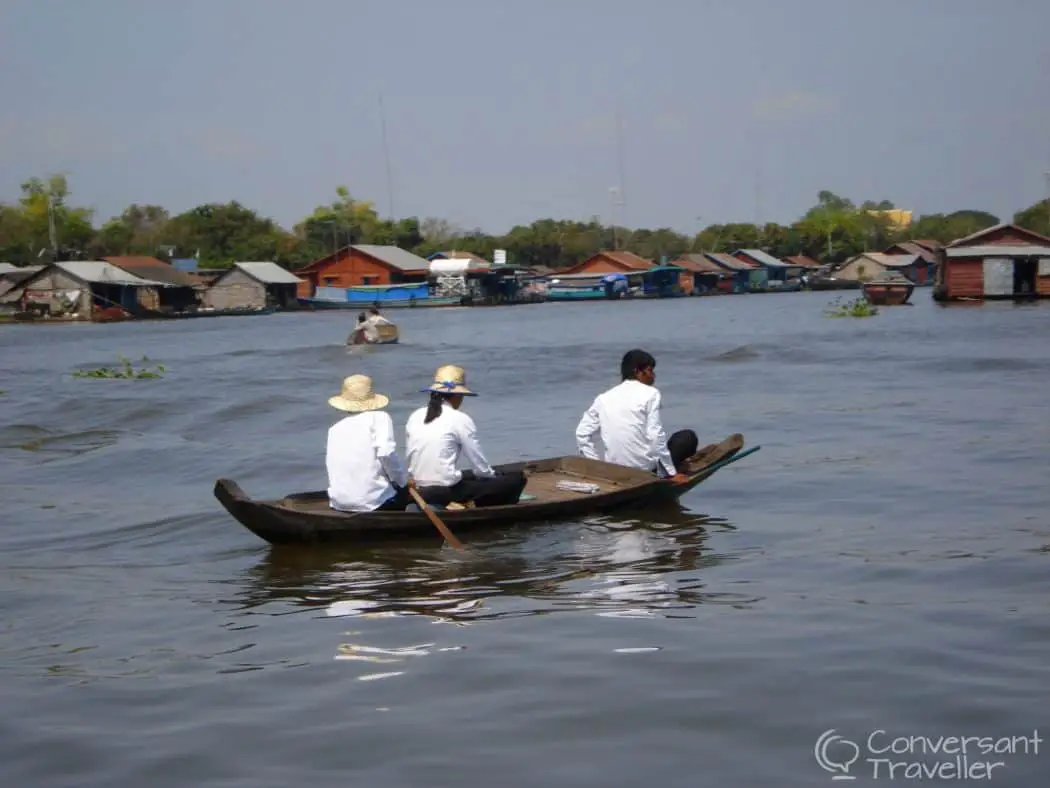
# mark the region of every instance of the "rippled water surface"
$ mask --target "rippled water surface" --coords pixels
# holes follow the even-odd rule
[[[1050,521],[1048,494],[1050,307],[938,308],[921,289],[914,303],[864,320],[824,318],[828,294],[812,293],[649,302],[395,311],[403,345],[349,350],[343,345],[353,314],[292,314],[133,325],[0,327],[0,705],[0,760],[4,786],[218,786],[244,788],[279,786],[804,786],[833,784],[814,758],[814,742],[827,728],[860,743],[876,728],[895,736],[1027,736],[1048,720]],[[573,453],[574,423],[595,394],[616,382],[619,355],[636,345],[655,353],[667,428],[694,427],[707,443],[739,431],[763,450],[720,472],[682,499],[682,510],[508,528],[468,538],[470,553],[460,554],[432,539],[337,550],[271,549],[225,514],[211,494],[215,477],[230,476],[261,498],[324,487],[324,433],[338,415],[324,403],[347,373],[366,372],[389,396],[398,434],[438,364],[461,363],[480,396],[467,402],[492,462]],[[999,755],[994,785],[1037,786],[1050,774],[1050,743],[1034,755]],[[70,377],[77,367],[111,364],[119,354],[166,365],[163,380],[88,380]],[[850,769],[870,784],[866,753]],[[840,742],[827,751],[832,760],[850,758]]]

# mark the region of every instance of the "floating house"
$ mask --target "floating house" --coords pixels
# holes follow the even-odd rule
[[[914,283],[919,276],[925,276],[925,264],[916,254],[891,254],[872,252],[865,252],[831,268],[831,273],[836,279],[863,282],[892,273],[901,274]]]
[[[781,287],[790,280],[800,278],[805,269],[800,266],[788,264],[760,249],[737,249],[730,254],[737,259],[767,270],[767,286]]]
[[[531,278],[528,269],[506,264],[506,250],[495,250],[493,263],[471,253],[457,252],[440,252],[429,257],[430,270],[428,280],[431,284],[433,297],[440,298],[457,297],[465,305],[490,305],[523,303],[541,300],[533,295],[522,295],[526,280]]]
[[[822,268],[822,264],[809,256],[800,254],[798,255],[787,256],[782,260],[788,264],[803,269],[803,273],[812,273]]]
[[[348,288],[362,286],[418,284],[425,283],[429,273],[428,260],[395,246],[383,245],[360,244],[345,247],[294,272],[303,280],[297,293],[300,298],[313,298],[319,288]]]
[[[677,297],[687,295],[691,292],[692,280],[692,275],[682,267],[671,264],[660,264],[640,273],[642,285],[640,296],[652,298],[660,298]],[[686,290],[683,282],[687,279],[690,290]]]
[[[52,317],[85,320],[105,320],[119,315],[141,316],[152,311],[159,298],[156,291],[176,287],[168,282],[143,278],[129,273],[106,261],[66,261],[47,265],[20,283],[17,298],[22,310]]]
[[[200,280],[170,264],[149,256],[109,256],[101,259],[128,273],[145,279],[168,283],[170,287],[156,289],[143,293],[145,301],[139,300],[143,307],[158,312],[180,312],[200,306],[202,293],[208,288]]]
[[[257,262],[237,262],[213,281],[204,294],[203,301],[207,308],[217,310],[231,310],[294,309],[297,305],[297,289],[302,283],[301,279],[272,261]]]
[[[707,258],[704,254],[685,254],[674,260],[673,264],[683,269],[685,273],[680,280],[684,291],[690,294],[701,295],[733,292],[735,273],[730,271]]]
[[[733,275],[733,285],[731,291],[735,293],[760,292],[766,289],[768,278],[768,272],[766,268],[758,266],[727,253],[715,253],[705,253],[705,257]]]
[[[17,301],[20,296],[22,283],[45,267],[41,265],[19,267],[8,263],[0,263],[0,303],[12,303]]]
[[[935,276],[938,263],[938,253],[942,245],[935,241],[927,240],[917,240],[894,243],[883,251],[887,254],[894,255],[916,255],[921,262],[916,264],[912,272],[901,272],[919,286],[931,285]]]
[[[932,296],[938,301],[1000,299],[1050,297],[1050,238],[1013,224],[1003,223],[957,240],[939,250],[939,262]]]

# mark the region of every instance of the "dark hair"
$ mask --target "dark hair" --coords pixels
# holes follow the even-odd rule
[[[366,313],[364,312],[360,312],[358,316],[358,322],[364,322],[367,318]]]
[[[369,310],[372,314],[377,315],[381,314],[380,313],[378,308],[374,307],[373,307]]]
[[[448,399],[450,395],[440,392],[435,391],[430,393],[430,397],[424,421],[425,425],[441,416],[443,403]]]
[[[639,349],[632,349],[623,356],[621,363],[621,374],[623,380],[627,380],[634,379],[638,372],[647,369],[654,369],[656,365],[656,361],[654,357],[646,351]]]

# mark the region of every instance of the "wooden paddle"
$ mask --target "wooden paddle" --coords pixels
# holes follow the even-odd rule
[[[432,523],[442,535],[449,544],[458,550],[465,550],[464,546],[447,527],[437,515],[429,506],[417,491],[414,485],[410,485],[408,489],[410,494],[417,504],[426,514]]]

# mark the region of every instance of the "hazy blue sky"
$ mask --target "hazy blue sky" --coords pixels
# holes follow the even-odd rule
[[[922,213],[980,207],[1004,217],[1044,196],[1050,159],[1050,2],[1041,0],[449,0],[0,0],[0,200],[15,199],[22,179],[55,171],[68,173],[76,202],[93,206],[102,221],[132,202],[163,204],[175,213],[203,202],[236,199],[289,226],[332,196],[338,183],[389,212],[378,99],[383,93],[392,161],[395,215],[443,216],[463,226],[498,232],[539,217],[611,218],[610,188],[619,182],[615,122],[617,102],[622,106],[627,225],[695,230],[698,222],[793,221],[824,187],[857,200],[885,198]]]

